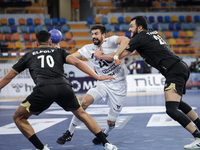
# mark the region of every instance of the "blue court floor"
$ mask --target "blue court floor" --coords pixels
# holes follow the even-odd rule
[[[125,105],[117,121],[116,127],[107,138],[111,143],[117,146],[119,150],[184,150],[183,146],[192,142],[193,136],[181,126],[166,115],[164,105],[165,105],[163,92],[159,93],[128,93]],[[53,104],[50,108],[38,116],[34,116],[30,117],[29,121],[40,139],[44,144],[48,144],[48,147],[52,150],[103,150],[102,145],[93,145],[92,140],[95,136],[86,128],[84,124],[80,124],[75,131],[73,139],[71,142],[66,142],[65,145],[60,145],[55,142],[57,138],[61,136],[67,129],[72,117],[72,113],[63,111],[57,104]],[[5,99],[0,99],[0,150],[35,150],[31,143],[20,133],[13,122],[12,117],[14,113],[21,101]],[[101,129],[105,127],[108,108],[106,104],[100,102],[90,106],[87,111],[97,122]],[[200,115],[200,90],[187,90],[186,94],[182,99],[193,107],[198,115]]]

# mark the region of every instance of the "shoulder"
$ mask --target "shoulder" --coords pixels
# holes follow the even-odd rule
[[[105,39],[105,40],[112,41],[116,41],[114,40],[118,41],[116,40],[120,37],[118,36],[114,35]]]

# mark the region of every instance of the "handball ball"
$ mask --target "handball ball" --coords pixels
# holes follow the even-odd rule
[[[53,29],[49,31],[51,34],[51,39],[53,44],[56,44],[60,42],[62,38],[62,35],[60,31],[56,29]]]

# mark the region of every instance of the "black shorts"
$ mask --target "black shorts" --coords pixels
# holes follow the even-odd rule
[[[190,73],[188,65],[185,62],[181,61],[173,65],[167,73],[165,77],[166,77],[165,85],[164,90],[166,91],[170,89],[174,89],[178,94],[182,96],[182,95],[186,93],[186,83],[189,77]]]
[[[66,84],[60,84],[56,85],[48,85],[34,88],[33,92],[21,103],[21,106],[26,107],[27,111],[29,111],[31,114],[38,115],[45,110],[49,108],[52,103],[55,102],[65,110],[68,111],[73,111],[77,110],[80,106],[80,102],[75,95],[74,91],[73,90],[70,85]]]

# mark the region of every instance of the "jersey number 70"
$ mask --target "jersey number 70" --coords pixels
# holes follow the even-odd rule
[[[47,65],[48,64],[49,67],[53,68],[55,62],[54,61],[53,57],[51,55],[48,55],[45,57],[45,55],[40,55],[36,58],[41,59],[41,68],[44,68],[44,61],[46,60]],[[46,58],[46,59],[45,59]]]

